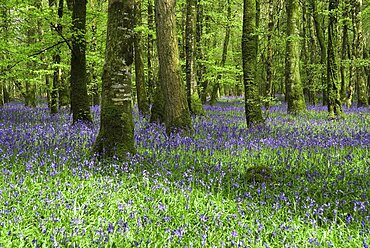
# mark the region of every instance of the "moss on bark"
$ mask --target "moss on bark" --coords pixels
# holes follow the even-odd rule
[[[134,1],[114,0],[110,0],[108,8],[107,40],[104,69],[103,74],[101,121],[99,133],[94,146],[94,152],[104,158],[110,158],[114,156],[125,159],[128,153],[135,153],[134,142],[134,126],[132,114],[131,67],[133,60],[133,44],[134,40],[133,23],[133,11]]]

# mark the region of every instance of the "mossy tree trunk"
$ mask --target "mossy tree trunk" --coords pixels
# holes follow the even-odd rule
[[[327,78],[326,80],[327,72],[326,68],[327,58],[327,47],[325,41],[324,30],[322,26],[322,18],[320,18],[318,9],[317,8],[317,1],[315,0],[310,0],[310,4],[311,6],[314,24],[317,38],[320,48],[320,62],[322,66],[322,73],[321,77],[322,85],[323,105],[326,105],[328,96],[326,85],[327,85]]]
[[[179,53],[176,28],[176,17],[175,13],[176,7],[176,0],[155,0],[156,16],[157,45],[159,64],[159,73],[160,89],[164,99],[164,115],[165,125],[168,133],[178,130],[191,131],[191,118],[186,98],[185,88],[181,78],[181,70],[179,60]]]
[[[328,35],[327,58],[327,81],[328,103],[328,114],[330,119],[343,116],[343,114],[341,102],[340,97],[340,82],[338,79],[338,72],[336,60],[336,51],[335,49],[337,45],[337,33],[336,29],[337,25],[337,11],[339,3],[339,0],[329,0],[329,12]]]
[[[114,156],[121,158],[125,158],[128,153],[135,153],[134,142],[134,126],[132,113],[131,72],[131,66],[133,62],[133,56],[134,34],[133,28],[134,16],[134,8],[135,0],[109,0],[108,7],[108,16],[105,61],[102,79],[102,95],[101,116],[100,120],[101,124],[94,148],[95,153],[99,154],[102,158],[110,158]]]
[[[87,92],[87,84],[86,61],[86,42],[85,38],[86,28],[86,0],[77,0],[73,2],[72,23],[72,28],[73,32],[72,36],[71,67],[71,75],[70,79],[71,85],[71,107],[73,118],[73,125],[77,122],[84,122],[91,125],[92,121],[90,110],[89,98]]]
[[[260,104],[259,91],[259,86],[255,78],[256,78],[257,47],[256,22],[256,0],[244,0],[243,26],[242,43],[242,50],[243,72],[243,78],[245,93],[245,105],[246,119],[248,127],[251,127],[263,123],[262,113]]]
[[[269,0],[268,5],[269,3],[268,18],[268,23],[267,44],[267,49],[266,70],[266,84],[265,91],[266,97],[273,97],[273,73],[272,69],[273,63],[273,56],[272,37],[274,29],[274,23],[273,0]],[[269,104],[269,102],[267,102],[267,107]]]
[[[300,72],[300,52],[299,29],[298,31],[300,14],[298,0],[287,0],[286,4],[287,18],[287,38],[286,47],[285,70],[286,98],[288,105],[288,113],[297,114],[303,112],[305,109],[305,103],[302,86]]]
[[[348,37],[349,37],[348,33],[349,23],[349,16],[350,8],[349,10],[350,4],[349,0],[345,0],[343,4],[343,12],[342,16],[343,20],[342,34],[341,53],[340,75],[341,79],[341,100],[344,101],[346,100],[347,85],[346,80],[347,79],[346,60],[350,59],[350,50]]]
[[[195,69],[197,85],[197,91],[202,103],[204,103],[203,100],[202,95],[203,97],[203,92],[204,76],[205,66],[202,60],[204,59],[204,50],[202,42],[203,40],[203,26],[204,28],[203,21],[204,17],[203,16],[203,12],[202,0],[195,0],[196,17],[195,32],[195,60]]]
[[[362,22],[361,18],[362,18],[361,14],[362,4],[362,0],[352,0],[353,20],[354,44],[354,51],[353,58],[355,61],[355,73],[354,77],[356,84],[357,94],[357,98],[358,102],[357,106],[360,107],[368,106],[367,92],[365,72],[364,67],[361,63],[362,58],[363,60],[364,48],[364,40],[362,30]]]
[[[148,116],[150,112],[149,109],[149,105],[145,83],[144,63],[143,48],[143,36],[140,30],[135,35],[134,48],[135,56],[135,71],[136,87],[138,106],[139,111],[143,116]],[[135,0],[135,26],[138,27],[142,25],[141,2],[143,0]]]

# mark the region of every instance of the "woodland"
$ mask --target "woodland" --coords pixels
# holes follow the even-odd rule
[[[369,247],[370,235],[370,1],[362,0],[96,0],[0,0],[0,247],[270,247]]]

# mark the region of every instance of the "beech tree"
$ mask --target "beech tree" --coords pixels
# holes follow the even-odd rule
[[[260,104],[259,95],[259,87],[258,83],[255,78],[257,58],[257,46],[256,23],[256,0],[244,0],[243,28],[242,41],[242,50],[243,72],[243,78],[245,94],[245,105],[246,119],[248,127],[263,123],[262,113]]]
[[[116,156],[120,158],[125,158],[127,153],[135,153],[134,142],[134,127],[131,102],[132,101],[131,82],[131,66],[133,62],[133,56],[134,34],[133,28],[134,18],[134,0],[109,0],[106,47],[104,68],[102,79],[103,83],[102,92],[102,99],[100,123],[100,129],[94,147],[94,152],[103,157],[109,157]]]
[[[181,71],[179,59],[179,53],[176,28],[175,12],[176,8],[176,0],[155,0],[155,15],[157,39],[157,45],[159,65],[159,76],[160,94],[162,94],[162,100],[164,100],[164,121],[168,133],[178,130],[178,129],[187,131],[191,130],[191,118],[186,97],[185,88],[181,76]]]

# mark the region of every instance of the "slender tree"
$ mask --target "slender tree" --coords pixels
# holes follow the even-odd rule
[[[134,128],[131,103],[132,99],[131,88],[131,66],[133,62],[133,51],[134,33],[133,29],[134,15],[134,0],[109,0],[108,9],[107,37],[106,42],[105,61],[103,75],[102,99],[101,122],[99,133],[93,150],[102,157],[109,157],[116,156],[120,158],[125,158],[128,153],[134,153]]]
[[[36,84],[35,79],[34,81],[35,75],[34,70],[30,69],[29,75],[33,78],[29,78],[26,80],[25,87],[25,106],[36,107]],[[39,22],[35,19],[30,16],[28,20],[29,24],[30,24],[27,31],[27,37],[28,45],[31,46],[37,43],[37,33],[39,25]],[[41,7],[41,1],[39,0],[35,0],[31,1],[31,6],[37,9],[38,11]],[[26,65],[30,68],[34,68],[36,63],[32,61],[29,61]]]
[[[5,41],[3,42],[7,42],[8,30],[8,8],[4,5],[5,6],[1,6],[0,5],[1,17],[2,22],[0,23],[1,33],[0,32],[2,39]],[[0,78],[0,106],[3,106],[5,102],[4,99],[4,93],[5,83],[2,78],[1,80]],[[7,58],[6,57],[5,52],[0,58],[3,59]],[[2,67],[1,69],[3,69]]]
[[[134,47],[135,67],[135,72],[136,86],[138,106],[139,112],[145,116],[149,116],[149,105],[145,83],[144,60],[143,51],[144,53],[143,44],[143,36],[140,30],[135,35]],[[138,27],[142,25],[141,2],[143,0],[135,0],[135,26]]]
[[[267,97],[272,97],[273,91],[273,81],[272,83],[273,77],[272,73],[273,74],[272,70],[273,64],[273,55],[272,38],[274,27],[274,23],[273,0],[269,0],[268,5],[269,6],[268,13],[268,23],[267,44],[267,50],[266,71],[266,84],[265,93]]]
[[[256,75],[257,49],[256,20],[256,0],[244,0],[243,26],[242,43],[243,78],[245,93],[245,105],[246,119],[248,127],[249,127],[263,123],[262,113],[260,104],[259,95],[259,86],[256,80],[255,81]]]
[[[97,70],[98,64],[94,59],[88,69],[89,73],[89,84],[91,91],[91,98],[90,103],[92,106],[99,105],[100,103],[100,98],[101,96],[99,90],[98,79],[98,75]],[[94,16],[91,22],[91,36],[92,34],[91,42],[91,48],[90,48],[92,53],[97,53],[97,48],[98,44],[97,37],[98,27],[97,18],[94,14]],[[100,7],[100,1],[96,2],[96,0],[90,0],[90,5],[92,9],[96,11],[95,9],[99,7]]]
[[[72,23],[73,35],[72,39],[71,70],[71,75],[70,79],[71,85],[71,107],[73,118],[73,123],[81,121],[88,124],[92,122],[92,116],[91,118],[89,99],[87,92],[87,85],[86,62],[86,42],[85,38],[86,28],[86,0],[76,0],[73,2]]]
[[[231,30],[231,13],[232,15],[231,8],[231,4],[230,0],[227,0],[227,22],[225,30],[225,36],[223,44],[222,54],[220,63],[220,67],[225,67],[226,62],[227,58],[228,48],[230,40]],[[220,83],[222,76],[220,72],[217,76],[216,82],[213,86],[210,102],[211,105],[213,105],[217,102],[218,95],[220,88]]]
[[[186,86],[188,107],[190,112],[192,112],[192,87],[194,79],[194,43],[194,13],[195,5],[194,0],[187,0],[186,3],[186,16],[185,39],[186,73]]]
[[[191,130],[191,119],[186,98],[186,92],[181,77],[181,70],[179,60],[179,53],[176,28],[176,18],[175,14],[176,4],[176,0],[155,0],[156,16],[157,45],[159,64],[159,73],[160,89],[163,95],[164,103],[164,119],[166,128],[168,133],[179,129],[187,131]]]
[[[343,3],[342,17],[343,19],[342,29],[341,54],[340,73],[341,85],[341,100],[344,101],[346,100],[347,82],[347,78],[346,61],[351,58],[350,57],[349,34],[349,24],[350,18],[349,20],[350,5],[349,0],[345,0]]]
[[[318,9],[317,8],[317,0],[309,0],[310,2],[311,7],[312,11],[314,24],[317,38],[320,48],[320,62],[323,68],[322,69],[322,77],[321,75],[322,81],[323,105],[326,105],[328,96],[327,89],[326,84],[327,86],[327,77],[326,79],[327,73],[326,67],[327,59],[327,48],[325,40],[324,29],[322,26],[322,18],[320,18]]]
[[[60,51],[59,49],[54,53],[53,58],[54,66],[55,66],[53,75],[53,79],[50,91],[50,111],[53,115],[54,114],[58,112],[58,91],[59,87],[61,84],[61,74],[62,72],[60,67],[61,61]],[[62,33],[62,25],[60,20],[63,16],[64,2],[64,0],[59,0],[58,3],[57,9],[58,17],[58,23],[57,23],[52,26],[52,30],[55,30],[60,36]],[[56,0],[49,0],[49,6],[53,8],[56,3]]]
[[[329,12],[328,35],[327,60],[327,80],[328,102],[328,106],[329,118],[341,117],[343,115],[341,102],[340,97],[340,83],[338,79],[337,65],[336,60],[336,50],[335,50],[337,42],[337,34],[336,30],[337,22],[337,11],[339,3],[339,0],[329,0]]]
[[[148,0],[147,19],[148,26],[147,47],[147,69],[148,67],[147,76],[148,96],[149,104],[153,103],[154,93],[155,84],[154,79],[154,72],[153,67],[154,65],[152,60],[154,52],[153,50],[154,48],[154,41],[153,37],[154,29],[154,21],[153,0]]]
[[[299,29],[299,9],[298,0],[287,0],[286,4],[287,18],[287,33],[285,69],[286,96],[288,104],[288,112],[290,113],[297,114],[305,110],[305,103],[302,86],[300,74],[300,63],[299,32],[298,27]]]

